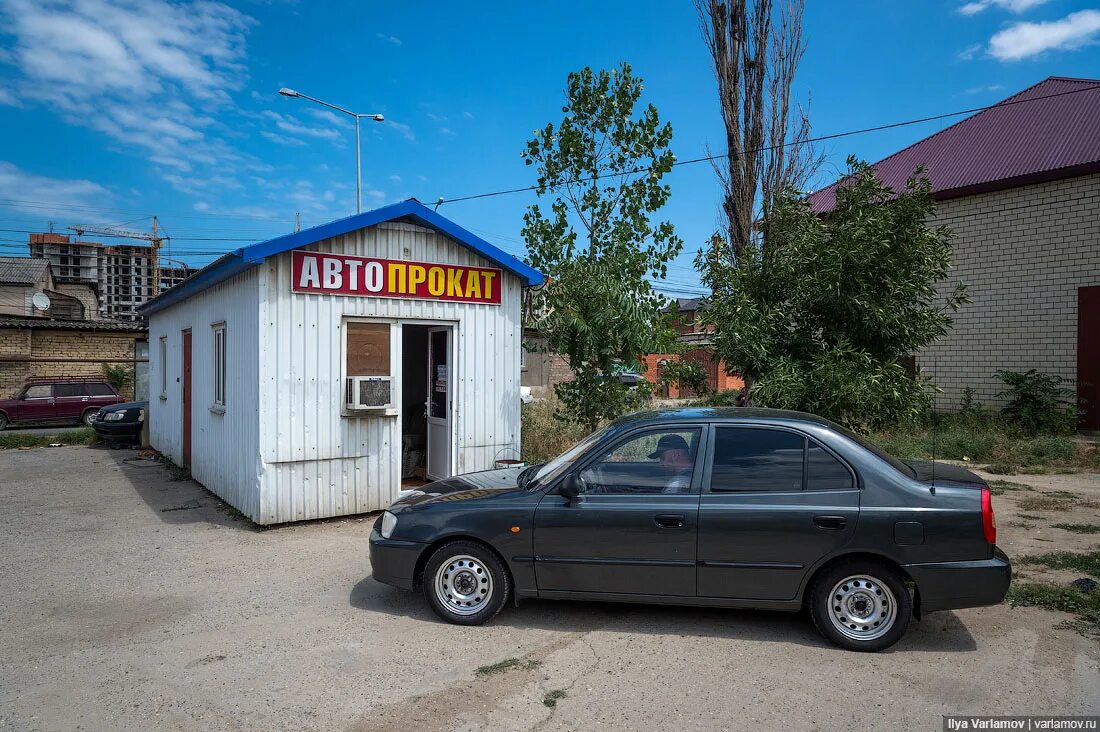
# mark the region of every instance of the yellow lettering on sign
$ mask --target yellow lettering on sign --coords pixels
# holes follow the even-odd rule
[[[451,268],[447,270],[447,297],[464,297],[464,292],[462,284],[462,276],[463,270],[455,268]]]
[[[466,297],[472,299],[478,299],[482,298],[481,280],[476,271],[469,270],[467,273],[467,288]]]
[[[496,275],[496,272],[482,271],[481,274],[484,284],[484,298],[488,300],[493,300],[493,281]]]
[[[392,262],[388,264],[387,289],[393,293],[404,294],[407,292],[406,281],[406,268],[404,264]]]
[[[428,271],[428,288],[430,293],[434,296],[438,296],[442,295],[445,289],[445,279],[444,270],[440,267],[431,267]]]
[[[408,292],[411,294],[417,294],[418,285],[424,282],[426,278],[426,269],[422,265],[409,265],[409,275]]]

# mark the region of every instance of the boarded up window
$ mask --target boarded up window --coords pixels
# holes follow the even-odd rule
[[[346,376],[391,376],[390,347],[390,324],[384,323],[347,322]]]

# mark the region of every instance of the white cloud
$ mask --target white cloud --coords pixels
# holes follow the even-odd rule
[[[387,41],[393,45],[398,46],[404,45],[401,39],[395,36],[386,34],[381,32],[375,33],[376,38]]]
[[[353,124],[353,120],[347,116],[341,116],[327,110],[321,109],[307,108],[307,112],[318,119],[323,121],[332,126],[337,127],[349,127]]]
[[[415,142],[416,138],[412,129],[409,125],[391,120],[386,120],[385,124],[386,124],[400,132],[407,140]]]
[[[468,120],[473,120],[476,118],[475,117],[472,113],[468,111],[464,111],[463,113],[463,117]]]
[[[1093,42],[1100,30],[1100,10],[1083,10],[1074,12],[1059,20],[1046,22],[1023,22],[1017,23],[993,35],[989,44],[989,54],[1002,61],[1016,61],[1037,55],[1047,51],[1074,49]]]
[[[981,12],[989,8],[994,7],[1016,14],[1021,14],[1050,1],[1048,0],[975,0],[965,4],[959,8],[959,12],[964,15],[973,15]]]
[[[61,179],[38,175],[22,170],[12,163],[0,160],[0,198],[9,199],[11,206],[40,217],[46,215],[71,216],[73,206],[102,206],[111,199],[110,191],[100,184],[84,179]]]
[[[263,130],[259,134],[266,139],[277,144],[287,146],[305,146],[307,143],[301,139],[278,134],[267,130]]]
[[[222,170],[235,166],[262,168],[260,161],[241,153],[223,138],[233,133],[207,116],[218,109],[231,106],[231,95],[245,83],[245,35],[253,20],[229,6],[210,0],[171,2],[159,0],[0,0],[0,19],[7,37],[7,63],[18,69],[10,93],[24,104],[41,104],[60,114],[67,122],[96,130],[128,150],[139,152],[158,165],[184,172],[206,164]]]
[[[973,95],[985,93],[991,93],[1003,90],[1004,86],[1000,84],[991,84],[982,86],[970,87],[963,92],[968,95]]]
[[[962,50],[957,53],[957,58],[964,61],[971,61],[982,49],[982,44],[974,44]]]
[[[325,127],[311,127],[303,124],[295,117],[288,115],[282,115],[269,109],[260,113],[265,118],[272,120],[278,129],[289,134],[338,141],[342,140],[342,133],[337,130]]]
[[[200,212],[205,212],[209,210],[211,206],[206,202],[200,201],[195,203],[193,207],[195,211]]]
[[[447,126],[443,126],[439,128],[439,132],[444,135],[450,136],[454,136],[457,134]]]
[[[401,183],[402,179],[400,175],[392,175],[388,178],[395,183]]]

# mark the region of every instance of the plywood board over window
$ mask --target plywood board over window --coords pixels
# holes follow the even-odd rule
[[[391,376],[391,355],[390,323],[347,322],[346,372],[347,376]]]

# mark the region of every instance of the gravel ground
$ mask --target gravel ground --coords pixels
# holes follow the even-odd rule
[[[135,451],[75,447],[0,452],[0,730],[320,730],[643,729],[647,730],[825,728],[939,730],[942,714],[1100,713],[1100,644],[1057,626],[1066,616],[1038,609],[999,607],[933,614],[913,626],[894,650],[876,655],[845,653],[822,642],[804,615],[708,609],[530,601],[506,610],[489,627],[463,628],[439,623],[419,597],[371,581],[366,549],[373,516],[257,530],[192,481],[173,482],[161,466],[137,460]],[[1011,528],[1001,521],[1002,543],[1011,554],[1021,547],[1045,551],[1058,546],[1061,530]],[[1088,476],[1013,479],[1042,490],[1070,490],[1090,497],[1100,495],[1100,481]],[[509,670],[483,677],[475,669],[514,657],[522,662]],[[1015,521],[1015,492],[994,499]],[[1096,536],[1072,539],[1095,547]]]

